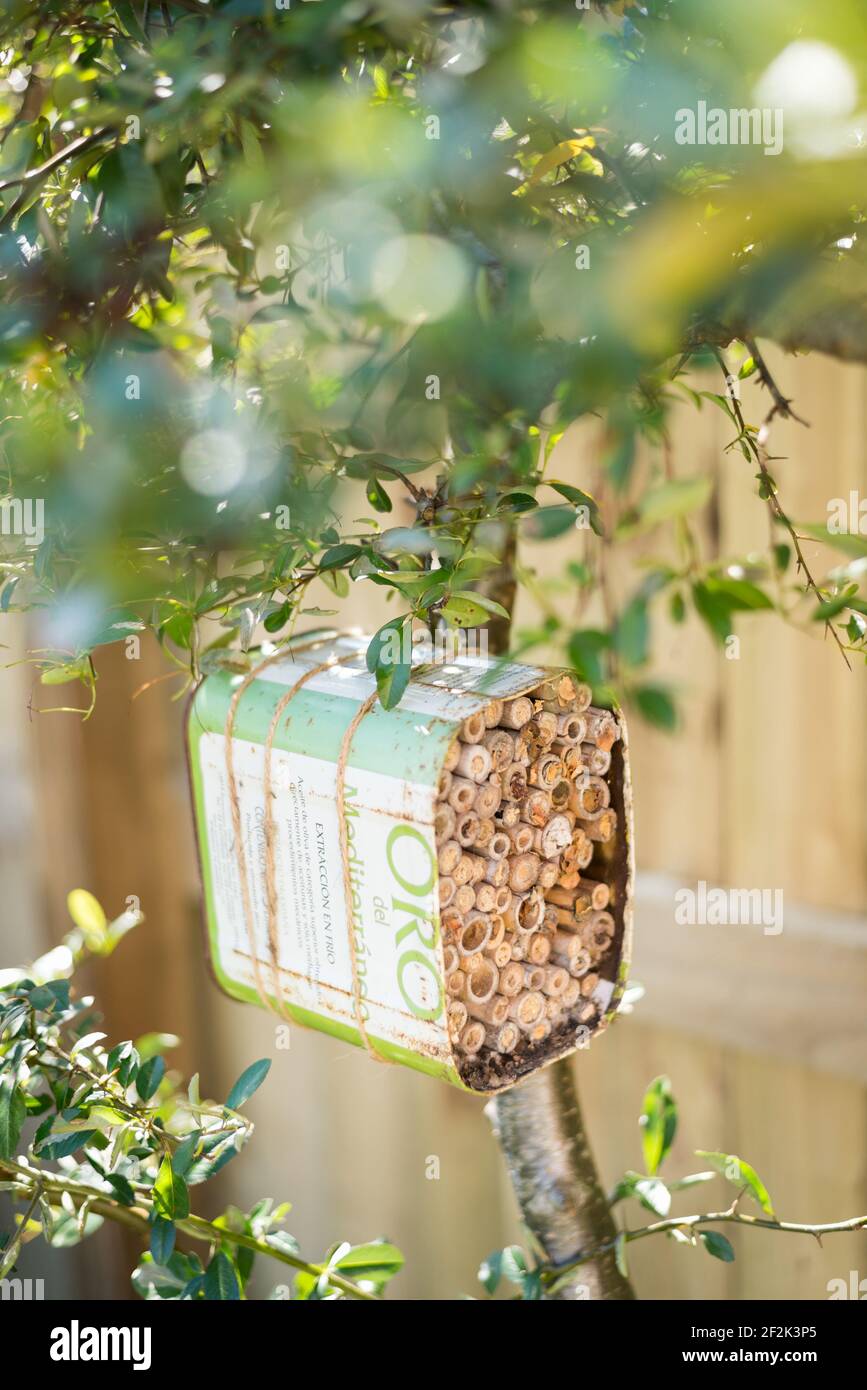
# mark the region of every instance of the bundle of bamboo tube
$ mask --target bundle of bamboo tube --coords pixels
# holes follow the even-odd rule
[[[621,736],[617,718],[607,710],[593,707],[591,689],[567,673],[553,674],[532,692],[504,701],[496,699],[464,720],[448,753],[440,779],[435,822],[439,869],[439,886],[450,1037],[462,1064],[494,1054],[502,1058],[532,1055],[557,1033],[595,1023],[599,1014],[594,994],[613,944],[615,923],[609,908],[611,888],[593,862],[598,849],[611,841],[618,827],[607,780],[613,743]]]

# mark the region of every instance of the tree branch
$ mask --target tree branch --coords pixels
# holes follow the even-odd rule
[[[336,1271],[307,1261],[285,1250],[246,1234],[219,1227],[196,1215],[175,1219],[174,1226],[180,1231],[194,1239],[216,1245],[226,1241],[275,1260],[318,1279],[325,1275],[329,1284],[352,1298],[367,1301],[380,1301],[377,1295],[362,1288]],[[88,1209],[139,1233],[147,1241],[150,1235],[148,1209],[121,1205],[86,1185],[63,1179],[60,1175],[46,1173],[42,1170],[32,1170],[11,1160],[0,1160],[0,1170],[22,1180],[22,1195],[34,1195],[34,1200],[38,1201],[39,1192],[61,1196],[65,1193],[88,1202]]]
[[[501,1148],[524,1220],[544,1254],[547,1269],[557,1269],[559,1277],[548,1296],[559,1301],[596,1300],[630,1300],[636,1296],[630,1283],[618,1267],[615,1255],[617,1230],[589,1148],[570,1062],[565,1059],[540,1071],[490,1102],[486,1110]],[[580,1266],[581,1279],[565,1277]],[[590,1248],[587,1258],[574,1252]]]
[[[867,1227],[867,1214],[837,1223],[815,1224],[784,1222],[746,1215],[738,1211],[736,1203],[725,1211],[669,1218],[632,1230],[626,1230],[621,1234],[627,1243],[650,1236],[678,1231],[697,1230],[704,1225],[735,1224],[798,1234],[809,1234],[820,1241],[823,1235],[857,1231]],[[588,1262],[597,1261],[601,1255],[614,1248],[614,1241],[581,1254],[560,1265],[550,1261],[544,1273],[556,1276],[556,1284]]]
[[[746,424],[736,391],[736,382],[729,371],[719,347],[712,349],[725,378],[729,402],[744,444],[751,454],[761,473],[764,490],[764,497],[773,518],[782,525],[790,537],[796,558],[797,570],[804,575],[807,591],[813,593],[820,603],[825,600],[803,553],[799,537],[791,520],[779,500],[774,480],[767,466],[768,456],[764,444],[764,437],[778,409],[776,403],[763,422],[762,429],[755,435]],[[825,631],[832,636],[848,668],[852,669],[845,648],[833,623],[829,620],[825,622]]]

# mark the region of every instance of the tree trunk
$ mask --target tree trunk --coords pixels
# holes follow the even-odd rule
[[[584,1249],[613,1244],[616,1230],[588,1143],[570,1061],[565,1059],[544,1069],[490,1102],[486,1110],[501,1148],[524,1222],[552,1264],[566,1263]],[[624,1300],[636,1297],[630,1283],[619,1271],[612,1251],[577,1268],[549,1297],[563,1301],[587,1299]]]
[[[582,1250],[610,1244],[617,1234],[586,1135],[571,1063],[565,1059],[542,1070],[490,1102],[486,1110],[501,1148],[524,1222],[552,1263],[566,1263]],[[571,1301],[586,1299],[624,1300],[636,1297],[630,1283],[619,1271],[612,1251],[582,1266],[551,1295],[552,1299]],[[516,590],[514,567],[516,555],[514,526],[507,529],[500,545],[501,564],[476,586],[513,613]],[[511,620],[495,619],[487,626],[489,649],[493,655],[508,651]]]

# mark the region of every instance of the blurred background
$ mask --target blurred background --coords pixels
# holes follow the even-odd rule
[[[638,1117],[646,1084],[661,1072],[670,1076],[682,1117],[668,1175],[702,1169],[695,1148],[737,1152],[761,1173],[781,1219],[826,1223],[867,1210],[867,802],[867,725],[862,674],[848,671],[833,644],[757,614],[738,628],[740,655],[728,660],[694,618],[669,626],[660,614],[654,633],[655,670],[678,689],[683,727],[673,737],[636,720],[631,730],[640,871],[633,976],[647,988],[635,1010],[574,1060],[592,1142],[606,1184],[641,1164]],[[0,677],[0,894],[7,905],[1,964],[24,963],[57,942],[67,928],[66,893],[87,886],[113,916],[135,894],[147,918],[110,959],[87,967],[112,1040],[158,1029],[180,1035],[171,1063],[186,1075],[200,1071],[202,1095],[222,1096],[249,1061],[271,1056],[272,1072],[248,1110],[257,1127],[252,1143],[198,1199],[247,1206],[264,1195],[294,1203],[288,1226],[312,1259],[337,1240],[390,1236],[407,1255],[391,1296],[441,1299],[477,1292],[477,1265],[490,1250],[520,1236],[512,1198],[481,1102],[413,1072],[373,1066],[363,1053],[325,1036],[296,1030],[288,1050],[277,1050],[276,1019],[222,997],[207,972],[183,740],[183,703],[171,702],[171,682],[140,688],[169,669],[150,638],[130,661],[121,642],[98,652],[98,705],[91,721],[32,710],[45,699],[30,665],[9,666]],[[728,1265],[660,1238],[631,1247],[630,1262],[639,1296],[672,1299],[826,1299],[828,1280],[867,1270],[867,1234],[814,1239],[735,1229],[736,1262]],[[773,441],[788,509],[793,518],[825,516],[829,499],[866,488],[867,371],[820,356],[790,358],[768,347],[769,363],[811,428],[778,420]],[[721,411],[682,406],[671,414],[674,470],[714,476],[714,504],[703,513],[707,545],[724,554],[766,545],[767,525],[747,462],[723,451],[732,431]],[[26,1247],[19,1272],[46,1279],[46,1298],[127,1298],[136,1251],[117,1230],[105,1228],[75,1251]],[[698,883],[784,891],[785,925],[777,936],[753,926],[676,926],[674,892]],[[589,418],[559,443],[559,476],[579,484],[602,446],[600,423]],[[388,616],[371,584],[355,584],[343,610],[346,624],[373,629]],[[575,534],[521,551],[543,580],[562,574]],[[4,662],[15,662],[32,643],[26,615],[8,615],[3,623]],[[722,1182],[676,1196],[676,1211],[719,1209],[731,1200]],[[632,557],[626,545],[616,550],[614,581],[628,591]],[[517,626],[536,622],[532,598],[523,592]],[[281,1279],[275,1266],[256,1275],[260,1296]],[[744,383],[745,409],[761,416],[756,386]]]

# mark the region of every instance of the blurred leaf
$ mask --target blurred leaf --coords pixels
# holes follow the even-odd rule
[[[731,608],[747,610],[769,609],[773,608],[772,601],[758,586],[747,580],[722,576],[711,576],[706,579],[704,586],[707,593],[719,595],[727,599]]]
[[[705,505],[709,498],[713,487],[713,480],[710,474],[693,478],[670,480],[649,489],[639,501],[639,513],[643,523],[649,526],[678,517],[685,516]]]
[[[373,1242],[364,1245],[354,1246],[336,1262],[335,1266],[341,1273],[355,1281],[371,1282],[377,1289],[381,1288],[400,1271],[404,1263],[404,1256],[395,1246],[387,1242]]]
[[[715,1170],[735,1186],[745,1188],[769,1217],[774,1218],[775,1215],[769,1193],[756,1172],[750,1165],[735,1155],[727,1154],[721,1152],[696,1150],[697,1156],[706,1159]]]
[[[98,951],[102,945],[105,937],[107,922],[105,913],[97,899],[85,889],[74,889],[67,895],[67,909],[72,920],[81,932],[89,949]]]
[[[403,696],[409,683],[411,672],[411,665],[409,661],[402,660],[396,663],[382,663],[377,667],[376,676],[377,689],[380,702],[385,710],[390,710],[396,707]]]
[[[502,1250],[495,1250],[481,1264],[478,1273],[478,1278],[489,1294],[494,1294],[502,1278]]]
[[[602,655],[610,643],[609,635],[599,630],[587,629],[573,633],[569,640],[568,649],[570,663],[579,677],[594,686],[600,684],[605,678]]]
[[[538,160],[527,182],[532,185],[540,181],[547,173],[551,172],[566,163],[580,156],[585,150],[594,148],[595,142],[592,136],[585,136],[561,141]]]
[[[639,1121],[642,1131],[642,1145],[646,1169],[649,1174],[655,1175],[670,1150],[677,1128],[677,1108],[667,1076],[659,1076],[651,1083],[645,1095],[642,1113]]]
[[[643,717],[651,724],[670,732],[675,730],[678,722],[676,706],[669,691],[663,686],[649,683],[635,687],[632,693],[638,709]]]
[[[11,1158],[15,1153],[26,1113],[26,1109],[23,1095],[13,1078],[7,1076],[0,1079],[0,1158]]]
[[[614,646],[622,659],[627,665],[636,666],[644,664],[648,657],[648,649],[650,633],[647,604],[643,597],[637,596],[623,609],[616,622],[613,637]]]
[[[692,587],[693,600],[697,611],[715,639],[720,645],[724,645],[732,630],[732,603],[725,593],[711,590],[704,582],[695,582]]]

